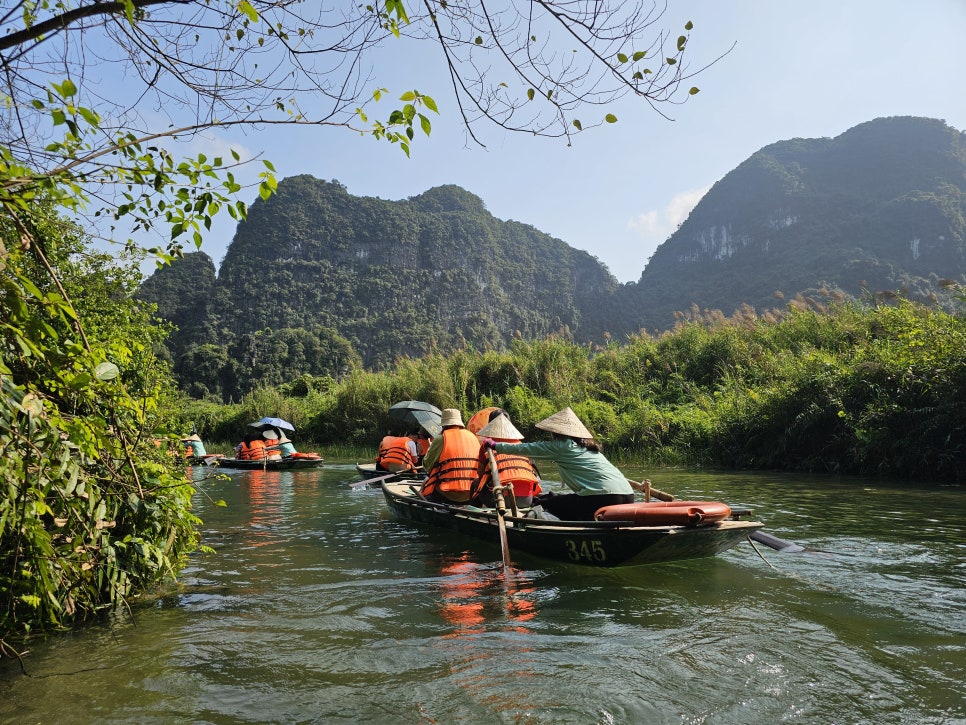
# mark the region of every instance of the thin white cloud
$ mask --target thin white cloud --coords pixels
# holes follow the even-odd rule
[[[255,156],[253,152],[243,145],[221,136],[214,130],[209,130],[198,134],[192,138],[187,147],[189,155],[205,154],[210,159],[218,157],[223,159],[224,163],[229,164],[233,162],[232,149],[238,154],[242,163],[252,160]]]
[[[663,210],[650,210],[634,217],[628,221],[628,227],[644,239],[664,241],[687,217],[691,211],[711,187],[707,186],[700,189],[684,191],[673,197]]]

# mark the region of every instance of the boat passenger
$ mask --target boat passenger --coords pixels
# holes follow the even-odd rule
[[[416,444],[418,452],[417,463],[419,466],[423,465],[424,458],[432,442],[432,438],[428,432],[421,428],[416,432]]]
[[[534,499],[548,512],[563,520],[593,520],[595,511],[603,506],[634,502],[634,492],[625,476],[603,455],[601,446],[572,410],[568,407],[537,423],[536,427],[552,434],[552,440],[547,442],[504,443],[487,439],[482,442],[483,448],[492,448],[495,452],[527,456],[539,460],[548,460],[556,463],[563,483],[575,493],[564,494],[546,493]]]
[[[283,459],[291,457],[297,453],[293,443],[287,437],[284,433],[280,433],[280,434],[274,445],[270,445],[267,447],[271,450],[273,449],[277,451]]]
[[[480,446],[479,438],[464,427],[460,411],[456,409],[443,409],[441,417],[442,433],[433,440],[424,458],[423,464],[429,475],[420,492],[427,499],[444,503],[464,504],[468,502],[473,485],[477,478],[477,468]]]
[[[236,448],[236,455],[239,460],[262,460],[268,457],[265,445],[265,440],[260,431],[254,431],[247,434],[245,438]]]
[[[187,458],[192,457],[197,458],[201,458],[208,455],[204,445],[197,433],[193,433],[189,436],[182,438],[182,442],[185,446],[184,455]]]
[[[376,461],[377,468],[392,472],[411,471],[416,470],[419,453],[416,442],[416,432],[409,432],[405,436],[387,437],[383,439]]]
[[[534,495],[540,493],[539,474],[531,460],[525,456],[499,453],[494,456],[500,483],[511,484],[517,507],[525,508],[531,506]],[[497,442],[513,443],[523,441],[524,437],[512,423],[504,412],[493,417],[491,421],[477,433],[482,438],[487,438]],[[481,455],[478,467],[481,492],[478,499],[485,505],[492,505],[492,479],[488,456]]]
[[[268,461],[278,461],[282,460],[282,456],[279,451],[277,442],[280,436],[274,429],[263,430],[262,436],[265,440],[265,454]]]

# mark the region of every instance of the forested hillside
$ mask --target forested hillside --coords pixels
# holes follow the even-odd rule
[[[235,398],[259,384],[279,384],[304,374],[337,376],[358,365],[383,367],[402,355],[417,357],[435,350],[504,348],[514,337],[537,338],[560,332],[569,336],[582,327],[582,312],[602,310],[619,283],[598,260],[524,224],[494,218],[478,197],[456,186],[439,187],[402,202],[352,196],[337,182],[325,182],[305,175],[284,180],[273,197],[252,205],[246,222],[240,225],[216,279],[207,273],[213,262],[203,253],[190,254],[152,276],[142,288],[142,297],[158,304],[161,315],[181,328],[170,347],[177,374],[191,394]]]
[[[951,308],[952,300],[942,281],[950,279],[961,281],[966,270],[966,135],[938,120],[896,116],[861,124],[833,139],[795,139],[766,146],[714,185],[676,232],[654,253],[639,281],[620,290],[621,306],[635,312],[616,332],[666,328],[675,311],[696,307],[731,312],[745,303],[760,311],[783,306],[796,295],[860,297],[864,294],[893,293]]]
[[[215,277],[213,261],[203,253],[189,254],[147,280],[140,293],[179,329],[169,344],[179,381],[193,396],[235,399],[259,385],[280,385],[304,376],[337,378],[355,367],[383,368],[397,358],[462,348],[503,350],[513,338],[536,339],[559,333],[580,343],[598,344],[644,330],[655,332],[671,328],[682,311],[784,308],[795,296],[828,299],[897,293],[951,310],[948,282],[966,280],[966,135],[934,119],[896,117],[864,123],[833,139],[793,139],[765,147],[715,184],[680,227],[654,254],[638,282],[621,286],[599,260],[525,224],[494,218],[476,195],[456,186],[442,186],[401,202],[353,196],[340,184],[299,175],[282,181],[275,196],[253,203]]]

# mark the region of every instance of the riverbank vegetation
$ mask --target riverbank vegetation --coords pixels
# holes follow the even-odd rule
[[[392,427],[386,411],[395,402],[414,398],[469,413],[491,405],[504,407],[527,437],[538,435],[534,423],[569,404],[605,444],[610,456],[642,458],[652,463],[747,469],[771,469],[958,481],[966,480],[966,324],[963,315],[949,314],[891,295],[863,301],[796,299],[783,312],[760,315],[747,308],[728,317],[718,312],[690,310],[672,331],[656,336],[642,334],[594,348],[557,337],[533,341],[516,340],[506,352],[466,350],[399,361],[385,372],[352,371],[341,381],[305,376],[279,387],[257,389],[235,405],[185,400],[185,425],[195,424],[205,438],[236,441],[248,421],[275,414],[295,423],[299,439],[322,445],[345,443],[373,445]]]
[[[174,416],[172,389],[168,366],[155,355],[168,331],[155,325],[147,309],[132,298],[141,280],[138,255],[110,255],[92,250],[78,229],[35,202],[30,227],[31,244],[19,244],[18,228],[0,220],[0,295],[5,315],[0,330],[0,541],[0,657],[17,651],[6,638],[82,621],[152,587],[179,569],[198,542],[197,519],[190,511],[194,490],[170,453],[178,438],[160,438]]]

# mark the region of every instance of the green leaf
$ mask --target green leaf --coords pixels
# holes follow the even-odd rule
[[[535,96],[535,91],[532,87],[527,90],[527,94],[528,100],[533,100]]]
[[[248,0],[241,0],[237,8],[252,22],[258,22],[259,16],[255,9]]]
[[[59,84],[55,83],[51,84],[55,91],[62,97],[66,99],[74,96],[77,92],[77,88],[73,81],[68,78]]]
[[[678,37],[677,42],[677,48],[679,52],[684,50],[687,40],[686,36],[683,35]]]
[[[614,114],[610,113],[606,115],[604,120],[608,123],[616,123],[618,119],[617,118]]]
[[[429,120],[422,114],[418,114],[419,116],[421,127],[425,135],[429,136],[431,129],[431,124]]]
[[[100,120],[99,116],[94,112],[89,109],[81,107],[82,108],[78,108],[78,112],[91,127],[99,127]]]
[[[684,25],[685,29],[689,31],[693,29],[693,24],[690,20]]]
[[[410,90],[402,95],[399,99],[401,101],[408,102],[413,101],[417,97],[415,93]]]
[[[69,382],[69,386],[74,389],[80,389],[88,385],[93,379],[91,375],[87,373],[79,373],[72,378]]]
[[[477,36],[473,42],[477,45],[481,45],[483,44],[483,40],[481,36]]]
[[[618,52],[617,57],[618,62],[622,64],[627,63],[628,59],[627,55],[623,53],[619,53]]]
[[[634,53],[632,57],[633,61],[638,61],[642,59],[646,56],[646,51],[638,51]]]
[[[572,120],[572,124],[578,131],[582,130],[582,126],[580,121],[577,119]]]
[[[424,105],[430,110],[434,112],[438,113],[437,105],[434,99],[429,96],[424,95],[422,98]]]
[[[102,363],[101,363],[95,368],[94,377],[102,381],[112,380],[119,375],[119,369],[114,363],[107,361]]]
[[[696,87],[691,87],[689,91],[689,95],[694,95],[698,93],[699,89]]]

